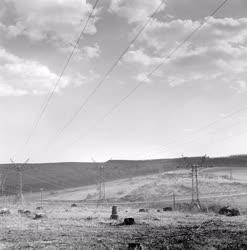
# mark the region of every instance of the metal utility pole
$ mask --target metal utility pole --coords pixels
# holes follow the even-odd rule
[[[98,186],[99,194],[98,201],[101,201],[102,193],[101,177],[101,168],[99,165],[98,170],[99,174],[98,175]]]
[[[7,174],[6,174],[2,176],[1,179],[1,195],[4,196],[5,194],[5,183],[7,178]]]
[[[5,192],[5,185],[7,177],[7,170],[6,169],[2,169],[1,172],[2,172],[1,175],[1,179],[0,184],[1,182],[0,186],[1,184],[1,195],[4,196]]]
[[[105,171],[104,166],[105,165],[102,165],[101,170],[102,185],[102,200],[105,201],[105,176],[104,169]]]
[[[103,164],[99,166],[98,167],[98,176],[97,181],[98,197],[98,204],[104,202],[105,200],[105,185],[104,168],[104,164]],[[96,163],[96,162],[93,157],[92,160],[92,162]]]
[[[18,196],[20,197],[18,197],[22,206],[24,205],[23,187],[23,171],[25,168],[29,160],[28,158],[23,164],[17,164],[11,159],[10,159],[12,163],[14,166],[14,170],[17,171],[17,172],[19,176],[19,189]]]
[[[230,180],[234,180],[233,179],[232,167],[230,170]]]
[[[195,174],[196,188],[196,199],[198,203],[199,201],[199,193],[198,178],[198,166],[195,166]]]
[[[192,183],[192,189],[191,187],[192,191],[192,204],[194,201],[194,196],[195,192],[194,183],[194,165],[191,166],[192,170],[191,168],[191,173],[192,179],[191,177]]]
[[[99,187],[99,201],[105,201],[105,185],[104,170],[104,165],[100,165],[102,166],[99,166],[99,179],[98,183]]]
[[[43,188],[40,188],[40,205],[42,209],[43,207]]]
[[[172,195],[173,205],[173,210],[177,209],[176,208],[176,199],[174,191]]]
[[[23,177],[22,170],[20,169],[18,169],[19,176],[20,182],[19,191],[19,195],[21,202],[22,207],[24,204],[23,189]]]

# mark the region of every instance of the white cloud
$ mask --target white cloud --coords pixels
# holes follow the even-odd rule
[[[97,43],[92,46],[86,46],[81,50],[83,50],[83,54],[84,54],[89,58],[95,58],[99,57],[101,52],[98,44]]]
[[[168,79],[168,83],[170,87],[175,87],[181,85],[185,83],[185,79],[183,79],[176,77],[169,77]]]
[[[151,81],[148,77],[146,73],[140,73],[136,76],[136,80],[140,82],[143,82],[147,83]]]
[[[71,81],[73,84],[73,85],[77,87],[88,83],[96,80],[100,77],[99,74],[92,70],[91,70],[86,74],[84,75],[80,73],[72,74],[75,76],[73,77],[72,77]]]
[[[4,49],[0,47],[0,95],[14,95],[37,94],[44,94],[48,92],[54,85],[57,78],[56,74],[50,71],[48,67],[39,63],[39,62],[23,59],[12,54],[8,52]],[[61,88],[65,88],[70,82],[69,77],[65,76],[61,79],[60,85],[57,90],[58,92]]]
[[[241,89],[243,89],[245,92],[247,89],[247,85],[246,81],[238,81],[238,83]]]
[[[153,1],[147,0],[111,0],[110,9],[110,11],[117,14],[118,15],[127,19],[129,23],[141,22],[147,19],[158,7],[162,2],[162,0],[151,0]],[[160,10],[164,10],[165,5],[163,4],[160,9]]]
[[[161,62],[162,60],[161,58],[157,57],[152,57],[147,54],[142,50],[144,49],[137,49],[139,50],[134,50],[130,51],[124,56],[124,60],[125,62],[138,63],[142,64],[146,66],[153,65]]]
[[[22,35],[24,35],[34,41],[45,40],[56,42],[69,41],[74,40],[76,35],[78,35],[85,20],[89,13],[92,9],[92,5],[85,0],[80,1],[76,0],[34,0],[36,1],[30,0],[5,0],[9,3],[11,3],[15,11],[15,19],[12,24],[6,25],[7,32],[7,36],[11,38]],[[88,27],[85,31],[85,33],[92,34],[96,33],[95,21],[97,21],[97,17],[93,19],[95,20],[90,22]]]
[[[238,92],[236,93],[241,93],[239,94],[246,92],[247,90],[247,82],[243,80],[237,80],[235,84],[230,86],[230,88],[236,91]]]
[[[2,85],[0,82],[0,96],[19,96],[28,94],[28,92],[26,90],[16,89],[13,87],[9,85],[3,83]]]
[[[99,46],[96,42],[94,45],[90,46],[85,46],[81,48],[78,46],[75,47],[76,44],[74,43],[66,43],[64,46],[60,47],[60,51],[67,53],[72,53],[70,52],[74,51],[73,58],[74,58],[78,61],[88,59],[98,58],[100,55],[101,51]]]
[[[161,76],[165,81],[172,77],[180,79],[179,85],[189,81],[198,82],[207,82],[211,80],[223,81],[228,78],[227,85],[231,84],[229,79],[236,78],[240,80],[246,79],[247,65],[247,18],[234,19],[232,18],[214,18],[210,17],[207,23],[201,31],[191,38],[189,42],[185,44],[176,51],[169,60],[165,60],[163,65],[159,70],[164,72]],[[128,53],[125,59],[129,62],[134,62],[138,65],[147,66],[160,62],[162,57],[165,58],[175,48],[199,25],[199,21],[185,20],[178,20],[180,19],[166,22],[155,20],[145,30],[138,42],[145,50],[132,51]],[[175,82],[171,85],[174,86]]]
[[[54,86],[58,78],[58,75],[50,70],[48,67],[36,61],[24,59],[12,54],[4,49],[0,47],[0,96],[5,96],[3,95],[12,96],[26,95],[29,94],[38,95],[47,94]],[[95,71],[91,70],[86,74],[71,72],[70,71],[69,75],[64,75],[61,79],[59,84],[56,90],[58,92],[65,88],[69,86],[73,86],[77,87],[91,82],[98,79],[100,77]]]
[[[207,22],[199,32],[191,38],[191,43],[202,46],[212,46],[230,42],[235,43],[243,43],[247,41],[246,38],[247,33],[246,29],[247,25],[247,18],[241,18],[237,19],[229,18],[215,18],[211,17],[207,19]],[[154,19],[146,28],[143,33],[143,36],[140,37],[147,45],[160,50],[168,49],[179,43],[196,28],[200,25],[200,21],[184,20],[178,19],[170,21],[164,22]]]

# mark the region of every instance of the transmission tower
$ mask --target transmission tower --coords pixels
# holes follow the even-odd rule
[[[105,184],[104,169],[104,165],[100,165],[102,166],[99,166],[99,177],[98,181],[99,191],[99,202],[104,202],[105,200]]]
[[[1,196],[4,196],[5,190],[5,186],[7,175],[7,170],[6,168],[2,168],[1,170],[0,179],[1,192]]]
[[[2,169],[1,167],[0,182],[1,192],[0,194],[2,198],[5,205],[6,206],[7,197],[6,196],[5,189],[5,185],[7,177],[7,169],[3,167]]]
[[[98,167],[97,185],[98,195],[98,200],[97,204],[102,203],[106,201],[105,196],[105,185],[104,168],[104,164],[100,165]],[[92,162],[96,163],[96,162],[93,157],[92,159],[91,157],[92,161]]]
[[[198,168],[202,168],[203,165],[205,161],[206,157],[207,156],[204,156],[200,158],[200,163],[198,164],[193,164],[187,160],[189,159],[185,157],[183,157],[183,158],[186,164],[186,167],[191,167],[191,191],[191,208],[196,207],[199,209],[201,209],[201,207],[199,195],[199,191],[198,174]]]
[[[29,160],[28,158],[23,164],[19,164],[15,163],[11,158],[10,160],[13,165],[14,170],[18,173],[19,179],[19,189],[17,197],[20,202],[21,206],[25,205],[24,204],[23,187],[23,172],[25,169]]]
[[[201,206],[199,196],[198,179],[198,169],[199,165],[191,165],[192,177],[192,195],[191,206],[194,207],[198,207],[196,208],[201,209]]]

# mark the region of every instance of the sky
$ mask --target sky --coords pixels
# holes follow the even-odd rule
[[[0,163],[6,163],[12,158],[20,163],[29,157],[31,162],[81,161],[103,161],[111,159],[139,159],[162,158],[198,155],[221,156],[219,155],[246,154],[247,128],[247,2],[243,0],[229,0],[214,17],[207,17],[224,1],[220,0],[100,0],[90,19],[71,60],[37,126],[35,122],[47,98],[54,87],[68,57],[93,8],[95,1],[89,0],[0,0],[0,7]],[[103,82],[84,108],[68,127],[59,133],[75,112],[90,94],[138,32],[149,19],[149,23],[112,72]],[[206,19],[205,25],[169,58],[166,57],[192,32]],[[141,86],[104,119],[106,114],[140,82]],[[162,62],[161,67],[150,76],[150,72]],[[160,5],[156,14],[149,18]]]

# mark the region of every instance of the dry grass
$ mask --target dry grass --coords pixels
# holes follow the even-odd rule
[[[109,201],[134,201],[157,200],[167,199],[174,192],[178,198],[190,197],[191,193],[191,179],[189,170],[178,170],[176,171],[169,171],[162,174],[155,174],[147,176],[129,178],[108,182],[106,184],[106,196]],[[225,178],[224,175],[219,175],[216,168],[215,174],[210,168],[210,172],[203,170],[199,176],[199,190],[201,195],[208,194],[219,194],[242,193],[246,192],[247,188],[247,181],[235,179],[231,180]],[[96,200],[98,197],[98,192],[95,186],[88,186],[79,188],[66,190],[57,191],[51,194],[49,193],[45,194],[45,199],[52,200],[87,200]],[[231,198],[229,202],[233,202]]]
[[[59,206],[47,205],[46,210],[47,218],[40,220],[33,220],[29,218],[18,215],[16,208],[11,207],[11,215],[5,217],[1,217],[0,237],[1,249],[19,249],[126,249],[128,242],[140,242],[147,249],[168,249],[167,246],[171,249],[215,249],[225,249],[219,247],[228,244],[242,243],[246,243],[247,221],[247,216],[241,216],[234,218],[229,218],[212,214],[188,213],[176,212],[163,212],[159,213],[155,210],[150,210],[146,213],[139,213],[137,209],[129,208],[119,208],[120,221],[111,221],[109,218],[111,209],[108,207],[83,207],[72,208],[65,204]],[[131,226],[121,226],[117,225],[126,217],[134,217],[137,225]],[[185,244],[191,247],[186,248]],[[207,237],[206,232],[210,234]]]

